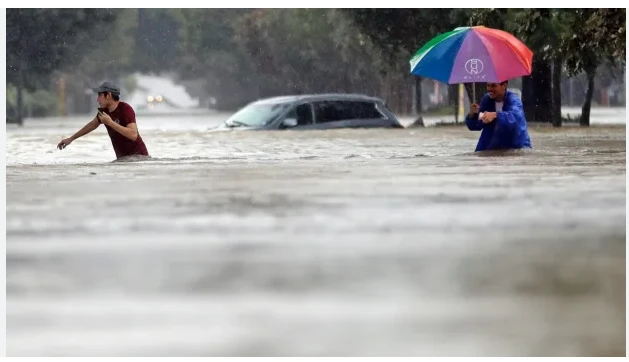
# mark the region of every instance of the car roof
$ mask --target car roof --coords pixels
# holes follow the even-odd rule
[[[261,99],[252,103],[255,104],[267,104],[290,103],[305,101],[340,101],[344,100],[357,101],[365,101],[380,102],[385,103],[382,99],[361,94],[335,93],[327,93],[325,94],[312,94],[294,95],[280,96]]]

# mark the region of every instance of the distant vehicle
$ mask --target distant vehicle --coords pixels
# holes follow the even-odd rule
[[[397,118],[386,106],[382,99],[358,94],[317,94],[315,95],[297,95],[276,97],[259,100],[249,104],[238,111],[217,128],[222,129],[285,130],[285,129],[298,130],[348,128],[403,128]]]

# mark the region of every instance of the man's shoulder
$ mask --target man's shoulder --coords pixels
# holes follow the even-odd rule
[[[122,107],[122,109],[128,109],[133,110],[133,107],[129,104],[123,101],[120,101],[118,105]]]
[[[514,92],[507,90],[505,97],[507,101],[511,103],[515,102],[519,102],[521,103],[520,97]]]
[[[135,112],[132,106],[129,104],[125,102],[120,101],[119,106],[120,108],[121,106],[121,111],[125,113],[126,114],[135,114]]]
[[[506,97],[512,99],[519,99],[519,98],[518,94],[512,91],[508,90],[506,92]]]

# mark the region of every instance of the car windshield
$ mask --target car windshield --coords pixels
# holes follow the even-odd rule
[[[274,104],[251,104],[243,108],[231,116],[225,123],[229,126],[233,127],[244,126],[254,127],[267,125],[277,119],[288,106],[288,104],[282,103],[278,103]]]

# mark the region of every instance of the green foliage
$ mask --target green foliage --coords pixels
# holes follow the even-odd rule
[[[180,40],[178,46],[178,62],[174,69],[178,72],[181,79],[203,79],[206,83],[205,87],[208,92],[219,99],[219,105],[229,108],[238,107],[242,102],[234,102],[235,94],[243,94],[247,99],[256,90],[251,86],[254,77],[251,59],[247,59],[245,52],[237,43],[236,32],[241,16],[251,11],[250,10],[238,9],[177,9],[172,11],[173,17],[178,21],[178,35]]]
[[[49,91],[39,89],[27,96],[26,108],[30,110],[30,115],[33,117],[40,117],[48,115],[52,115],[57,113],[59,109],[59,104],[58,100],[57,95]]]
[[[172,71],[182,80],[203,80],[206,91],[218,99],[221,106],[231,109],[258,97],[276,94],[334,91],[375,94],[396,101],[410,91],[412,80],[408,67],[410,56],[433,37],[459,26],[480,25],[506,30],[520,39],[531,48],[539,65],[562,64],[569,75],[593,71],[602,64],[623,65],[626,52],[625,9],[596,9],[222,9],[7,9],[7,81],[17,85],[22,73],[22,84],[32,90],[49,88],[57,70],[64,72],[67,93],[84,97],[84,89],[105,78],[124,81],[125,75],[137,71],[151,72]],[[540,71],[537,77],[547,77],[546,73]],[[125,88],[132,89],[134,85],[124,83]]]
[[[58,100],[57,95],[52,92],[40,89],[33,92],[26,92],[24,95],[24,108],[28,110],[30,115],[34,117],[53,115],[57,114],[58,110]],[[8,113],[12,114],[16,112],[17,102],[17,88],[13,85],[7,83],[6,90],[6,105]]]
[[[82,55],[76,48],[77,44],[89,37],[95,42],[105,38],[106,34],[91,31],[101,23],[108,23],[114,20],[115,16],[112,11],[97,9],[7,9],[7,38],[6,42],[7,50],[7,82],[16,83],[22,73],[24,85],[32,89],[46,84],[51,74],[62,66],[67,66],[78,63]]]
[[[500,9],[491,8],[485,9],[481,8],[479,9],[461,9],[455,12],[455,19],[460,22],[459,26],[476,26],[480,25],[492,28],[503,29],[501,30],[510,31],[509,27],[513,13],[513,9],[498,8]]]
[[[375,93],[379,86],[378,72],[387,67],[380,52],[374,48],[368,38],[354,27],[340,11],[332,9],[309,9],[203,10],[189,11],[185,9],[176,11],[176,16],[182,23],[180,30],[182,59],[180,65],[180,73],[184,78],[193,79],[200,77],[207,79],[206,90],[218,98],[221,107],[234,108],[259,97],[283,94],[336,91],[349,91]]]
[[[82,46],[84,57],[77,67],[62,67],[62,70],[67,70],[73,73],[77,73],[89,75],[99,75],[102,77],[113,78],[113,74],[118,74],[134,70],[142,60],[137,58],[136,43],[135,39],[133,35],[137,28],[138,9],[118,9],[112,11],[115,16],[115,20],[111,22],[98,24],[93,31],[106,36],[103,40],[96,42],[92,41]]]
[[[459,20],[464,19],[468,15],[468,20],[475,24],[480,24],[490,27],[499,28],[512,33],[526,44],[534,52],[535,56],[545,60],[560,59],[565,59],[567,72],[571,75],[577,74],[596,67],[606,61],[616,64],[622,64],[626,56],[626,9],[594,8],[596,9],[478,9],[467,11],[459,11]]]
[[[574,75],[582,72],[593,73],[599,65],[607,61],[615,65],[624,65],[626,57],[626,9],[609,9],[597,8],[595,9],[575,9],[571,17],[572,24],[570,33],[565,35],[561,42],[561,50],[565,55],[566,68],[569,75]]]
[[[301,93],[336,91],[364,88],[369,82],[373,72],[377,71],[381,62],[379,54],[370,45],[363,35],[350,26],[340,12],[335,10],[315,9],[288,9],[281,11],[265,11],[254,13],[246,17],[239,33],[239,42],[243,47],[256,73],[261,75],[265,84],[273,84],[268,88],[276,93],[296,92]]]
[[[375,45],[383,49],[385,54],[395,54],[401,51],[409,55],[414,53],[426,42],[438,34],[448,31],[457,26],[455,22],[462,16],[460,12],[454,13],[455,9],[349,9],[345,11],[359,29],[369,36]]]
[[[138,15],[134,19],[137,24],[130,35],[134,40],[135,44],[134,53],[134,60],[135,70],[146,72],[154,72],[171,69],[177,63],[178,51],[177,46],[179,42],[179,21],[170,9],[138,9],[133,11]]]

